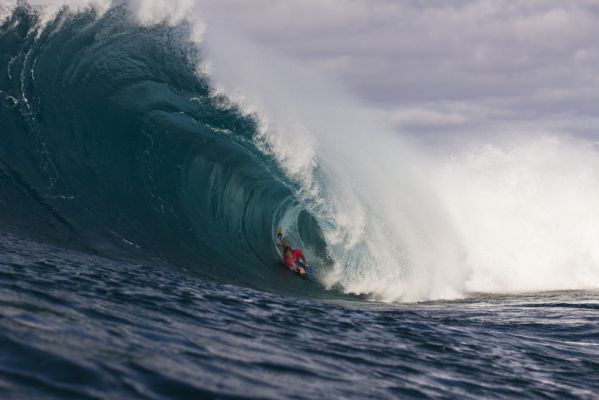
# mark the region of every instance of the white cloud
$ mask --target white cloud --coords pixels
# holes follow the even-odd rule
[[[583,119],[588,121],[588,135],[597,130],[593,123],[599,110],[599,81],[596,64],[599,59],[599,23],[599,2],[555,0],[536,2],[523,1],[467,0],[448,2],[338,0],[294,2],[264,0],[252,2],[236,1],[202,2],[207,14],[207,24],[225,25],[282,56],[321,68],[326,73],[342,80],[362,99],[374,107],[390,110],[391,118],[417,125],[436,125],[441,131],[445,123],[449,129],[471,118],[447,111],[447,105],[481,107],[490,110],[487,121],[478,120],[476,125],[536,124],[538,130],[553,130],[552,121],[559,117],[561,130],[565,128],[564,115],[571,114],[573,130]],[[442,105],[443,109],[431,109],[431,104]],[[508,115],[512,120],[494,120]],[[425,110],[416,116],[413,110]]]

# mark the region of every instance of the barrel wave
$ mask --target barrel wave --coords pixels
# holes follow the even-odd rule
[[[94,10],[79,13],[61,12],[41,28],[38,14],[26,6],[15,8],[0,27],[0,133],[0,222],[9,230],[93,252],[132,259],[161,259],[208,277],[275,291],[282,278],[273,233],[280,223],[289,228],[288,234],[316,260],[325,259],[325,245],[318,224],[295,197],[295,186],[278,168],[276,162],[257,148],[254,141],[257,130],[256,119],[241,112],[224,97],[214,94],[207,79],[196,71],[196,61],[202,57],[201,51],[185,43],[185,29],[164,26],[144,27],[131,23],[126,8],[114,7],[101,16]]]
[[[396,131],[381,115],[316,66],[275,53],[227,22],[227,11],[196,1],[29,0],[4,2],[0,7],[0,221],[6,231],[114,258],[161,260],[209,278],[268,291],[309,297],[338,296],[334,291],[363,295],[372,300],[404,302],[462,298],[473,293],[513,293],[560,290],[593,290],[599,287],[599,211],[599,153],[596,142],[580,136],[552,132],[458,135],[453,144],[422,144],[416,134]],[[302,280],[282,268],[273,233],[281,225],[292,243],[302,248],[318,272],[317,283]]]

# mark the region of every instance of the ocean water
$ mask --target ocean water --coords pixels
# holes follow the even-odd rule
[[[470,147],[442,162],[384,128],[375,118],[307,68],[292,81],[282,72],[290,69],[222,28],[204,31],[194,2],[175,2],[170,8],[153,1],[0,2],[0,398],[47,398],[596,398],[599,391],[599,214],[596,210],[599,157],[594,147],[571,138],[548,138],[532,143]],[[282,267],[273,232],[281,225],[292,244],[303,249],[317,274],[304,280]]]
[[[0,336],[0,392],[3,398],[185,398],[596,398],[599,388],[599,349],[598,336],[599,292],[557,292],[511,296],[476,295],[461,301],[441,301],[412,304],[383,304],[344,298],[333,299],[295,298],[219,282],[207,281],[168,265],[124,262],[33,242],[8,235],[1,235],[0,302],[2,309]]]

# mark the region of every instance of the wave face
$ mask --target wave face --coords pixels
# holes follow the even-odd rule
[[[257,126],[253,118],[243,115],[222,96],[213,95],[206,79],[198,75],[193,61],[201,55],[182,39],[186,29],[163,26],[141,27],[131,22],[126,8],[116,6],[101,16],[93,10],[74,14],[63,10],[41,28],[38,13],[22,6],[16,8],[0,27],[0,133],[0,185],[1,219],[5,228],[112,256],[161,258],[217,279],[275,289],[280,274],[273,272],[280,263],[272,237],[277,225],[284,223],[290,236],[316,260],[324,255],[324,241],[315,219],[294,199],[293,185],[254,144]]]

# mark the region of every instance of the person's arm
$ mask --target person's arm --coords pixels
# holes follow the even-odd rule
[[[303,253],[302,251],[299,258],[303,261],[303,265],[302,263],[303,268],[301,267],[299,267],[299,271],[301,275],[304,275],[306,272],[305,268],[309,267],[308,266],[307,260]]]

